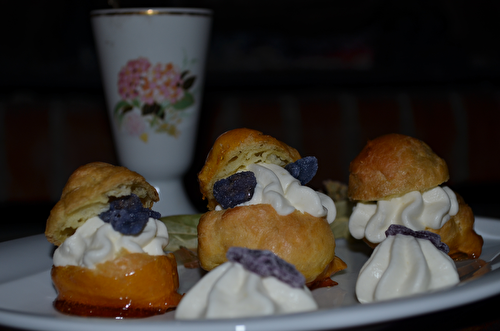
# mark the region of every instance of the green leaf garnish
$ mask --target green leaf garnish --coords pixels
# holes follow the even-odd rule
[[[189,249],[196,249],[198,244],[197,237],[197,228],[200,218],[202,214],[193,214],[189,215],[177,215],[162,217],[160,220],[166,225],[169,235],[169,243],[165,250],[170,251],[174,251],[180,249],[181,246],[185,247]]]
[[[350,232],[348,226],[349,218],[352,212],[353,204],[348,198],[347,194],[348,186],[345,184],[337,181],[329,180],[325,180],[323,183],[327,195],[334,201],[337,211],[335,220],[329,225],[336,239],[343,238],[347,239],[351,238]]]

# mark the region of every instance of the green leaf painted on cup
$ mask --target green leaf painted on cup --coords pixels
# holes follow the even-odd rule
[[[132,105],[137,108],[141,108],[141,104],[140,100],[136,98],[137,99],[133,99],[132,101]]]
[[[145,103],[142,107],[141,109],[142,115],[157,114],[161,111],[161,106],[156,103],[151,104],[147,104]]]
[[[194,83],[196,78],[195,76],[190,76],[192,77],[189,77],[184,81],[182,86],[184,90],[188,90],[189,88],[193,86]]]
[[[188,73],[189,75],[189,70],[186,70],[182,72],[180,77],[182,78],[180,79],[184,79],[184,78]]]
[[[194,98],[192,94],[188,92],[186,92],[183,97],[183,98],[173,105],[173,108],[177,110],[182,110],[187,108],[194,104]]]
[[[114,117],[115,117],[119,127],[120,126],[121,126],[124,117],[127,112],[132,110],[134,108],[131,104],[124,100],[122,100],[116,104],[113,110]]]
[[[115,106],[113,112],[115,116],[119,114],[121,112],[125,112],[133,109],[132,105],[130,105],[130,103],[124,100],[120,100]]]

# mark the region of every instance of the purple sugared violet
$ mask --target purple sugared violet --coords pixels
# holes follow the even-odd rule
[[[253,196],[257,181],[254,173],[249,171],[239,172],[218,181],[214,184],[213,191],[214,197],[223,209],[232,208],[240,204],[251,200]]]
[[[302,186],[303,185],[307,184],[315,175],[318,169],[318,163],[317,158],[312,156],[308,156],[300,159],[295,162],[287,164],[285,168],[292,176],[300,181]]]
[[[157,219],[161,219],[161,214],[148,208],[144,208],[140,199],[137,195],[132,194],[128,196],[121,197],[111,202],[109,210],[103,212],[98,216],[105,222],[111,224],[114,230],[126,235],[135,235],[140,233],[144,228],[150,217]]]
[[[226,254],[227,259],[232,262],[239,263],[247,270],[255,273],[263,277],[267,277],[272,276],[289,285],[295,288],[302,288],[305,284],[305,277],[291,264],[282,259],[269,250],[255,250],[242,247],[230,247]]]
[[[389,228],[385,232],[386,237],[390,236],[394,236],[398,234],[406,235],[408,236],[412,236],[416,238],[429,240],[436,248],[442,251],[447,254],[449,253],[449,247],[445,243],[441,242],[441,238],[439,235],[429,231],[415,231],[408,228],[402,225],[395,224],[391,224]]]

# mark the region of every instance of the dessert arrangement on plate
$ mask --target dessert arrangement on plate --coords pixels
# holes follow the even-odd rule
[[[182,215],[163,218],[154,209],[154,203],[159,201],[158,193],[141,175],[123,167],[97,162],[81,166],[70,176],[59,201],[53,208],[47,221],[45,236],[58,248],[54,251],[51,278],[57,292],[54,308],[68,315],[122,318],[146,317],[175,310],[175,318],[181,320],[246,317],[295,313],[319,309],[311,292],[318,288],[336,286],[331,276],[349,267],[335,252],[335,237],[348,237],[364,241],[374,250],[357,276],[355,293],[360,304],[386,300],[452,287],[460,281],[455,261],[479,258],[484,240],[474,230],[474,217],[470,208],[456,192],[443,185],[449,178],[447,166],[423,141],[403,135],[391,134],[371,140],[351,163],[348,186],[332,181],[325,181],[325,194],[306,186],[318,170],[318,160],[312,156],[302,157],[296,149],[256,130],[242,128],[226,132],[217,138],[198,176],[202,197],[207,200],[208,211],[201,215]],[[186,293],[179,293],[178,262],[189,268],[202,268],[206,274]]]

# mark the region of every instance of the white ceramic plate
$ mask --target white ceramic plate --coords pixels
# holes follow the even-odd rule
[[[479,277],[463,281],[457,286],[446,290],[385,302],[361,305],[355,299],[354,288],[358,272],[368,257],[369,251],[364,244],[338,240],[336,252],[348,265],[347,269],[337,274],[332,278],[340,284],[329,289],[323,288],[312,292],[320,307],[318,311],[313,312],[269,317],[225,320],[176,321],[173,312],[144,319],[120,320],[97,318],[83,318],[68,316],[59,313],[53,308],[52,303],[56,296],[50,277],[51,258],[54,247],[41,235],[0,243],[0,324],[17,328],[55,331],[62,330],[102,331],[151,330],[159,331],[200,330],[231,330],[235,331],[258,330],[305,330],[338,329],[363,326],[442,310],[462,305],[486,298],[500,293],[500,220],[476,217],[476,229],[485,239],[481,259],[489,263],[490,271]],[[202,275],[199,269],[184,269],[182,266],[179,270],[181,285],[180,292],[184,292],[192,286]]]

